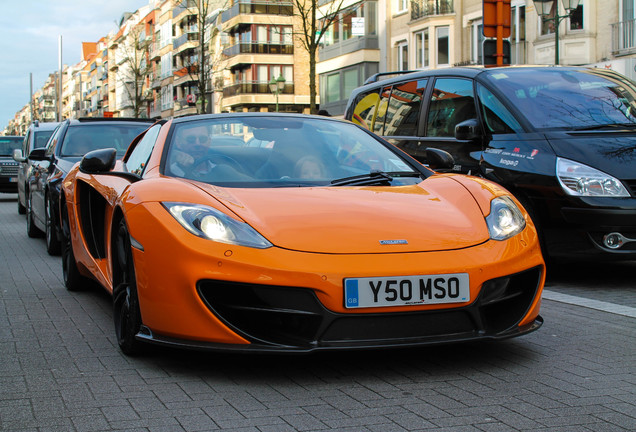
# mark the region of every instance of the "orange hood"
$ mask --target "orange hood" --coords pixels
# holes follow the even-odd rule
[[[260,233],[277,247],[294,250],[321,253],[378,253],[435,251],[464,248],[485,242],[489,237],[483,214],[472,195],[460,184],[448,177],[432,177],[417,185],[394,187],[308,187],[265,189],[244,189],[203,187],[212,195]]]

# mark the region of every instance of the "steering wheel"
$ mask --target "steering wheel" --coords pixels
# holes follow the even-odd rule
[[[198,177],[204,176],[206,174],[199,174],[197,168],[203,164],[209,162],[215,165],[226,165],[231,167],[240,173],[245,173],[245,169],[239,162],[232,158],[226,155],[220,154],[210,154],[196,159],[190,168],[190,171],[193,176]]]

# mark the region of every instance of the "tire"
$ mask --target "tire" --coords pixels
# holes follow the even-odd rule
[[[114,240],[113,251],[114,249],[113,266],[117,268],[116,276],[117,282],[113,290],[113,317],[118,345],[123,353],[130,356],[139,355],[144,351],[144,343],[136,338],[141,328],[142,323],[137,290],[134,263],[128,230],[123,217],[119,222]]]
[[[61,251],[61,243],[58,237],[52,212],[51,204],[48,195],[47,195],[45,199],[46,207],[45,215],[46,219],[45,220],[46,228],[45,235],[46,241],[47,251],[49,255],[59,255]]]
[[[35,226],[33,219],[32,206],[32,202],[31,195],[27,195],[26,217],[27,233],[28,237],[32,238],[36,238],[41,237],[43,233]]]
[[[68,291],[81,291],[93,284],[91,280],[80,273],[77,266],[72,247],[69,225],[68,220],[68,216],[64,213],[62,219],[62,236],[61,249],[64,284]]]
[[[18,209],[18,213],[22,215],[26,214],[26,207],[20,202],[20,198],[19,195],[17,201]]]

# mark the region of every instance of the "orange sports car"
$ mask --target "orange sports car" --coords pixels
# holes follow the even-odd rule
[[[505,338],[524,334],[541,327],[540,304],[545,277],[545,266],[535,229],[526,211],[507,190],[481,178],[435,172],[375,135],[354,124],[326,117],[263,113],[236,113],[182,117],[158,122],[134,140],[121,161],[113,148],[89,152],[64,179],[61,207],[64,282],[69,290],[82,289],[92,278],[113,295],[115,332],[122,352],[136,354],[149,343],[195,348],[246,351],[309,352],[317,350],[398,347],[457,341]],[[442,153],[437,159],[449,163]]]

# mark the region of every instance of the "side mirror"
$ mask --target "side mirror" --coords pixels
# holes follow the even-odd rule
[[[23,157],[22,150],[20,149],[14,149],[13,152],[12,156],[15,161],[18,162],[22,163],[26,161],[26,159],[27,158]]]
[[[426,160],[427,158],[429,168],[434,170],[445,169],[452,169],[455,164],[453,156],[449,153],[443,150],[434,148],[426,148]]]
[[[79,168],[81,172],[89,174],[102,174],[110,171],[115,167],[117,152],[115,148],[108,148],[106,149],[101,149],[88,152],[83,157],[80,163]]]
[[[31,150],[31,151],[28,156],[28,159],[34,161],[43,161],[49,159],[45,156],[46,150],[45,148],[38,148]]]
[[[478,139],[482,136],[479,123],[477,119],[469,119],[460,123],[455,126],[455,137],[457,140],[468,141],[472,141]]]

